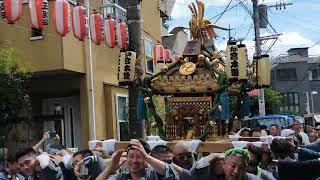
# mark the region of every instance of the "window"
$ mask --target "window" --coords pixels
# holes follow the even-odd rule
[[[128,96],[126,95],[115,94],[116,102],[116,109],[117,125],[117,129],[118,139],[121,140],[128,140],[129,135],[129,131],[128,112]]]
[[[113,19],[126,21],[127,17],[127,13],[126,9],[127,5],[127,2],[122,0],[103,0],[102,2],[104,7],[103,9],[103,13],[104,17],[105,17],[109,16],[113,18]]]
[[[320,69],[312,69],[311,72],[312,79],[310,80],[320,80]]]
[[[152,40],[151,40],[146,37],[144,39],[144,52],[148,59],[146,62],[146,73],[152,74],[154,73],[154,69],[153,54],[153,44]]]
[[[43,38],[42,30],[37,29],[35,28],[31,28],[31,35],[30,40],[33,41],[38,40],[42,40]]]
[[[145,55],[151,58],[153,58],[153,44],[152,40],[151,40],[146,37],[145,36],[144,40],[145,38],[144,43],[145,41],[144,45],[145,45],[144,47]]]
[[[298,113],[300,112],[299,105],[299,97],[298,93],[286,93],[282,94],[283,96],[283,102],[281,106],[280,107],[280,111],[290,112],[294,112]]]
[[[288,69],[278,69],[276,72],[278,82],[279,81],[293,81],[297,80],[296,69],[294,68],[290,68]]]
[[[148,59],[146,62],[146,73],[151,74],[155,73],[154,72],[154,63],[153,59]]]

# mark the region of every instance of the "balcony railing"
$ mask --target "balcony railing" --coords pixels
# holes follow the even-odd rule
[[[112,2],[107,1],[107,3],[103,3],[105,4],[101,7],[101,11],[102,11],[105,18],[109,16],[116,20],[121,20],[126,21],[127,19],[127,10],[115,3],[110,3]]]

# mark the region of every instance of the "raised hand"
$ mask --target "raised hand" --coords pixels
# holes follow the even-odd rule
[[[144,159],[148,156],[148,155],[145,150],[143,146],[140,142],[139,140],[135,139],[131,139],[130,143],[134,149],[135,149],[139,150]]]
[[[126,160],[121,159],[122,155],[124,151],[123,149],[116,151],[112,158],[111,164],[110,168],[112,172],[114,172],[118,170],[126,161]]]

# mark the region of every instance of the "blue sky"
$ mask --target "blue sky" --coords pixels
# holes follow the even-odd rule
[[[274,57],[282,54],[286,54],[286,51],[290,48],[311,46],[320,40],[320,0],[260,0],[260,3],[271,5],[281,2],[292,2],[294,5],[287,6],[285,10],[276,10],[276,8],[269,8],[268,13],[268,18],[271,24],[278,33],[284,33],[273,47],[269,53]],[[244,38],[252,24],[251,17],[248,12],[240,5],[225,13],[217,23],[219,25],[228,27],[229,23],[233,29],[231,35],[236,38]],[[170,21],[170,28],[177,26],[187,26],[191,16],[187,5],[195,1],[191,0],[177,0],[172,13],[172,21]],[[230,0],[202,0],[206,5],[205,17],[208,19],[222,12]],[[249,49],[249,56],[251,56],[254,51],[254,32],[252,27],[245,41]],[[219,36],[216,42],[217,47],[220,49],[225,49],[226,39],[229,33],[218,30]],[[309,50],[310,55],[320,55],[320,43]],[[269,25],[267,30],[263,29],[261,31],[262,35],[267,35],[274,32]],[[251,0],[246,0],[244,4],[252,13],[252,5]],[[263,45],[263,49],[267,50],[271,45],[273,41],[269,41]],[[232,0],[231,7],[237,4],[241,0]],[[214,22],[216,18],[211,21]]]

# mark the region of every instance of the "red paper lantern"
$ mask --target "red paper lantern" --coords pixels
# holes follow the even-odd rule
[[[55,30],[59,35],[64,36],[69,32],[69,26],[70,12],[70,8],[67,0],[56,0],[54,7],[53,16],[54,22],[54,26]]]
[[[13,24],[21,18],[22,14],[22,0],[2,0],[1,3],[1,16],[6,20],[8,24]]]
[[[173,62],[174,63],[178,61],[179,57],[180,56],[174,53],[173,54],[171,58]]]
[[[49,21],[49,5],[48,0],[29,0],[29,7],[30,15],[32,26],[33,27],[40,30],[43,30],[46,25],[48,25]]]
[[[167,48],[165,48],[164,54],[164,58],[166,63],[172,63],[171,56],[171,50]]]
[[[164,63],[164,56],[165,52],[164,54],[165,49],[164,48],[161,44],[157,44],[154,48],[154,58],[155,64],[158,63]]]
[[[124,22],[120,21],[117,25],[117,29],[116,27],[117,31],[116,33],[117,37],[117,43],[120,48],[123,49],[126,47],[127,43],[127,26]]]
[[[102,14],[95,11],[90,17],[89,21],[90,31],[91,38],[92,42],[96,44],[96,45],[100,45],[102,40],[103,27],[102,24],[103,18]]]
[[[117,45],[116,36],[116,23],[114,19],[110,18],[108,19],[106,19],[104,24],[105,28],[105,33],[104,31],[105,38],[105,42],[108,47],[113,48]]]
[[[86,10],[84,6],[76,6],[73,10],[72,17],[72,21],[73,33],[74,35],[78,40],[83,41],[85,39],[86,35]]]

